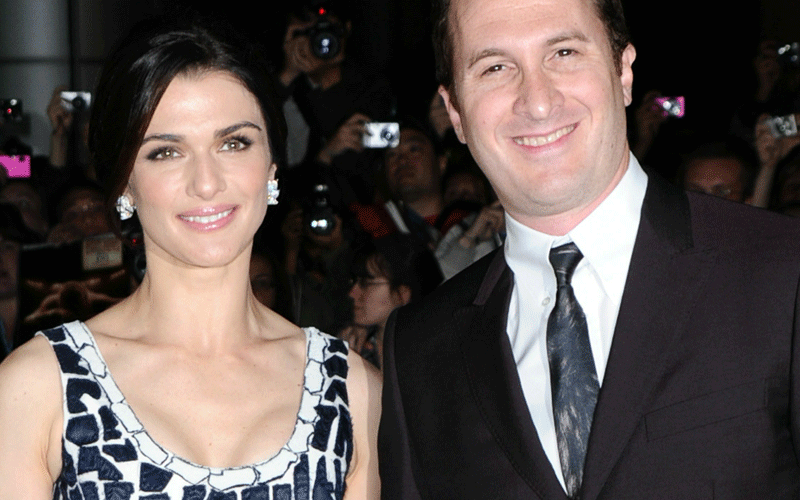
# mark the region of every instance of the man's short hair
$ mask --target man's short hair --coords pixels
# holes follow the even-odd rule
[[[720,159],[733,159],[741,165],[740,179],[743,187],[742,196],[747,198],[753,195],[759,166],[759,161],[756,151],[745,141],[735,137],[729,137],[721,139],[702,143],[691,151],[683,158],[678,174],[678,182],[683,188],[687,172],[692,163],[699,160]]]
[[[449,13],[452,0],[433,0],[433,41],[436,64],[436,76],[439,83],[452,92],[453,76],[453,36],[450,25]],[[621,62],[623,52],[630,42],[630,36],[624,16],[621,0],[591,0],[595,6],[597,15],[604,25],[611,47],[617,71],[621,74],[622,67]]]

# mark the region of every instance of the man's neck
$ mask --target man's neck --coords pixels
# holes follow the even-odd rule
[[[443,202],[441,196],[431,194],[429,195],[419,196],[411,200],[403,199],[405,205],[416,213],[424,218],[438,216],[443,208]]]

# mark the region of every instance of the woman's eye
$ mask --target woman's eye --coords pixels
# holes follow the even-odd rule
[[[226,140],[223,144],[221,148],[222,151],[235,151],[247,149],[252,143],[252,141],[245,137],[234,137]]]
[[[178,154],[173,148],[169,147],[163,147],[157,149],[153,151],[148,154],[147,159],[152,161],[165,160],[173,158],[178,156]]]

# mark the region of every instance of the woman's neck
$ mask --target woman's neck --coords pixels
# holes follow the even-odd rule
[[[249,284],[249,251],[226,266],[210,269],[188,268],[176,266],[158,259],[148,259],[148,270],[142,283],[126,304],[130,313],[142,325],[144,334],[151,333],[156,334],[159,342],[189,345],[194,349],[211,351],[225,349],[239,341],[245,342],[259,333],[263,311],[258,306]]]

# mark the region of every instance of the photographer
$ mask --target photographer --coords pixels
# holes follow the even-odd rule
[[[324,2],[313,0],[290,12],[283,44],[284,62],[279,78],[285,100],[284,110],[289,128],[288,146],[290,167],[300,168],[313,175],[324,175],[331,188],[333,197],[348,202],[355,200],[371,201],[373,189],[373,169],[375,154],[363,149],[362,140],[365,123],[369,121],[386,121],[391,111],[393,99],[387,79],[380,75],[373,75],[348,61],[346,53],[351,26],[349,14],[343,2]]]

